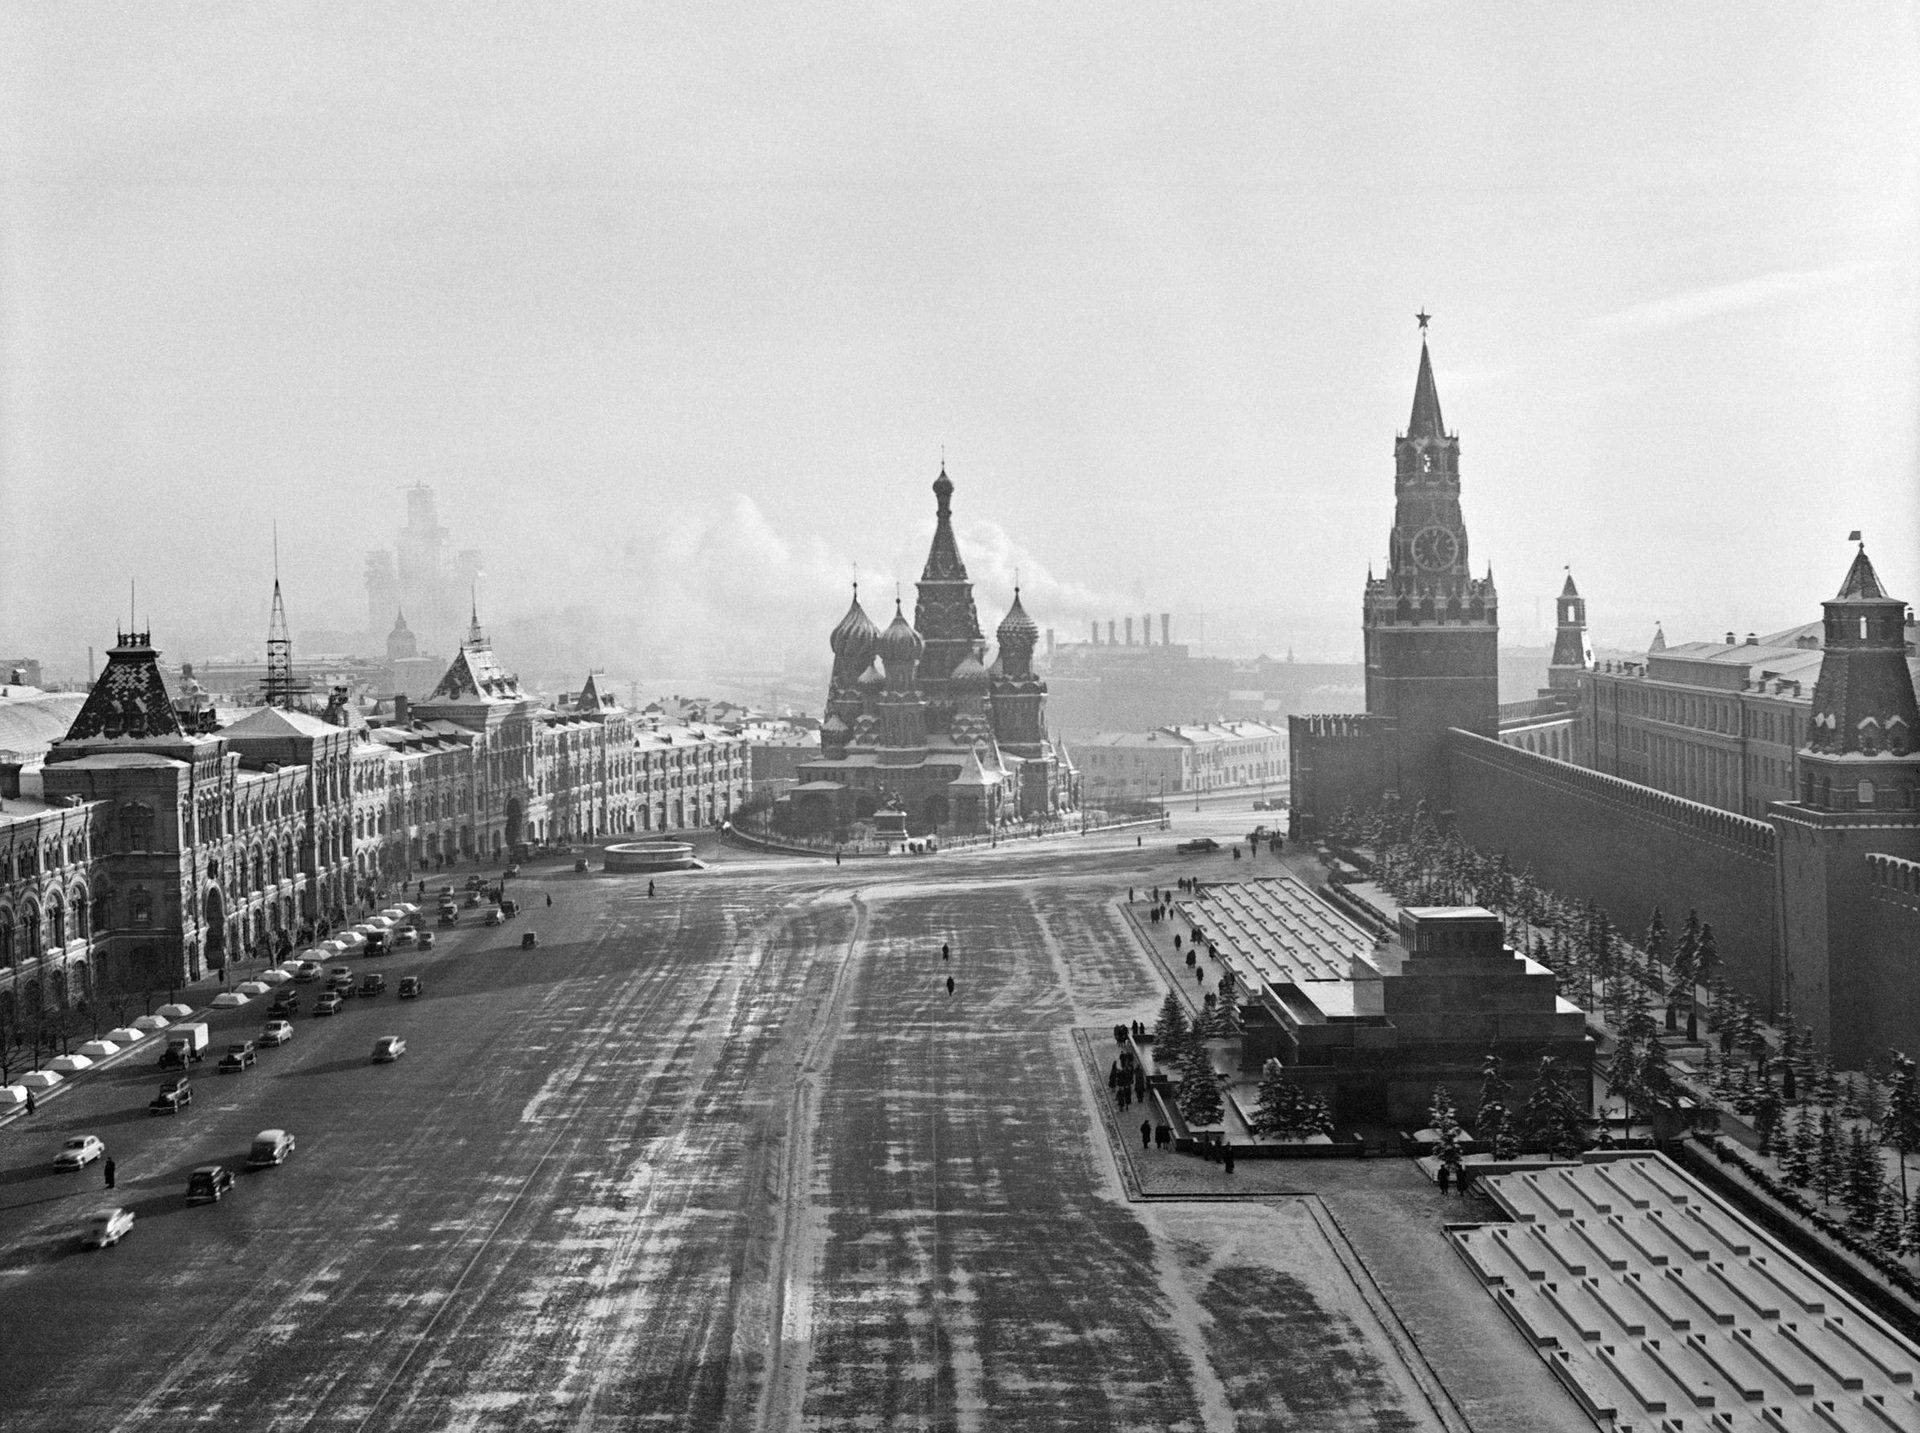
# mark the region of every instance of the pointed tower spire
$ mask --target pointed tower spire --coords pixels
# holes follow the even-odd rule
[[[1577,692],[1579,683],[1575,673],[1593,669],[1594,659],[1588,635],[1585,602],[1579,595],[1569,568],[1557,606],[1556,638],[1549,669],[1549,690],[1571,694]]]
[[[267,643],[267,669],[263,687],[265,705],[290,709],[294,704],[295,687],[291,656],[291,641],[278,572],[277,523],[275,524],[273,546],[274,576]]]
[[[1406,437],[1411,438],[1445,438],[1445,432],[1428,345],[1423,337],[1414,399]]]
[[[920,677],[944,680],[982,637],[970,580],[958,550],[952,524],[951,498],[955,486],[945,471],[944,460],[932,488],[937,500],[936,527],[917,590],[913,625],[927,645],[920,667]]]
[[[470,590],[470,627],[466,637],[466,645],[471,646],[484,646],[488,642],[480,624],[477,612],[477,583],[473,583]]]

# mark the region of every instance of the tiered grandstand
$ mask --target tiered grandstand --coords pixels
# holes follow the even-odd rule
[[[1620,1433],[1732,1433],[1818,1429],[1822,1433],[1911,1433],[1920,1428],[1920,1349],[1726,1205],[1661,1154],[1638,1154],[1486,1178],[1482,1183],[1511,1222],[1450,1229],[1456,1247],[1509,1316],[1601,1427]]]

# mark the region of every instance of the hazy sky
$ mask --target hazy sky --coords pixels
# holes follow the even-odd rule
[[[1909,4],[877,5],[326,4],[12,5],[0,10],[0,646],[74,665],[108,639],[133,575],[162,646],[258,645],[276,517],[295,628],[362,626],[364,551],[391,540],[406,483],[433,483],[458,545],[483,547],[493,616],[599,603],[618,672],[823,644],[857,563],[875,609],[919,572],[942,445],[989,629],[1020,566],[1035,619],[1077,638],[1089,617],[1168,608],[1224,646],[1357,653],[1361,579],[1386,547],[1393,434],[1407,419],[1425,304],[1447,422],[1459,430],[1474,556],[1495,566],[1510,640],[1527,641],[1570,562],[1603,644],[1642,644],[1659,617],[1674,640],[1809,621],[1842,577],[1856,526],[1895,593],[1920,597],[1916,283],[1920,70]]]

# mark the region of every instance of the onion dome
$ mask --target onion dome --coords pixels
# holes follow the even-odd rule
[[[951,681],[955,687],[965,689],[985,689],[988,684],[988,673],[975,652],[969,652],[955,667],[951,674]]]
[[[822,725],[822,731],[829,737],[845,737],[850,733],[850,729],[845,721],[838,715],[829,715]]]
[[[855,583],[852,602],[846,613],[830,635],[830,646],[836,658],[845,662],[851,668],[863,668],[871,659],[881,632],[863,609],[859,601],[857,584]]]
[[[868,665],[856,681],[856,686],[863,688],[877,688],[884,685],[884,677],[877,661],[869,661]]]
[[[1014,646],[1031,648],[1038,640],[1040,634],[1038,628],[1021,604],[1018,587],[1016,587],[1012,605],[997,630],[996,637],[1002,647]]]
[[[904,616],[897,598],[895,618],[878,640],[878,654],[890,668],[898,664],[917,663],[924,651],[924,641]]]

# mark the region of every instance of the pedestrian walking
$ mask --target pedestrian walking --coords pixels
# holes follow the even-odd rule
[[[1450,1193],[1452,1181],[1452,1171],[1449,1165],[1442,1163],[1437,1172],[1437,1184],[1440,1193],[1444,1196]]]
[[[1469,1194],[1473,1176],[1470,1167],[1463,1164],[1458,1173],[1458,1194],[1464,1199]]]
[[[1150,1120],[1144,1118],[1140,1125],[1140,1131],[1143,1151],[1150,1150],[1152,1137],[1152,1124]]]
[[[835,861],[836,867],[841,866],[842,862],[841,854],[836,850],[835,857]]]
[[[1234,1170],[1234,1162],[1233,1148],[1230,1143],[1223,1147],[1222,1161],[1225,1174],[1231,1176]]]
[[[649,898],[653,898],[655,894],[655,885],[654,881],[650,879],[648,885],[648,889],[647,893]]]
[[[35,1093],[30,1087],[26,1094],[25,1110],[28,1115],[32,1115],[36,1109],[36,1102]]]
[[[950,975],[946,980],[946,988],[949,996],[953,995],[955,988],[955,981]]]
[[[1134,1082],[1135,1094],[1138,1099],[1144,1102],[1146,1091],[1146,1078],[1143,1069],[1136,1066]]]
[[[115,1160],[109,1156],[103,1161],[103,1174],[105,1187],[109,1189],[115,1189],[117,1169]]]
[[[950,943],[943,943],[941,951],[943,961],[950,961]]]
[[[1205,974],[1203,970],[1196,967],[1195,974],[1197,983],[1204,984]]]
[[[554,903],[552,895],[547,893],[545,902],[547,907],[551,908]]]

